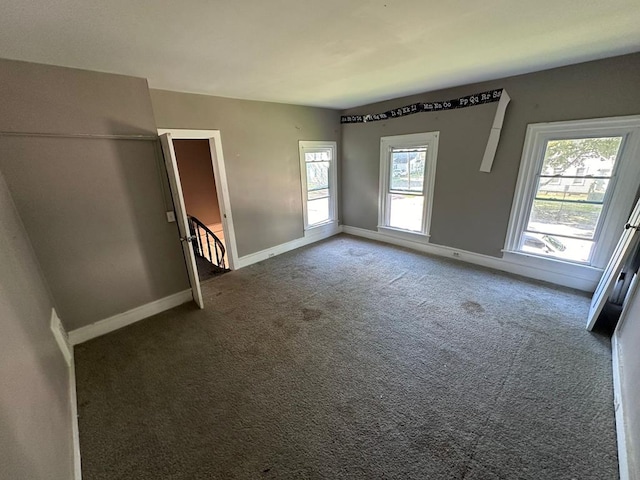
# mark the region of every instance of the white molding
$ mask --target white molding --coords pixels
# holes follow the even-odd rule
[[[192,289],[182,291],[113,316],[96,322],[92,324],[68,332],[71,345],[76,345],[119,329],[182,304],[192,300]]]
[[[305,229],[304,233],[304,237],[309,238],[316,239],[313,241],[318,241],[318,237],[323,236],[323,238],[334,235],[338,233],[336,229],[341,229],[339,226],[337,221],[332,221],[321,224]]]
[[[54,337],[68,366],[71,367],[73,360],[73,350],[69,341],[69,337],[60,319],[57,314],[56,310],[52,308],[50,327]]]
[[[225,245],[227,245],[227,255],[230,270],[238,268],[238,258],[236,237],[233,219],[229,189],[220,131],[215,130],[172,129],[158,129],[158,134],[161,135],[167,133],[171,134],[173,139],[208,139],[210,144],[210,151],[218,199],[225,238]]]
[[[72,433],[73,455],[73,460],[74,480],[82,480],[81,457],[79,433],[78,417],[77,394],[76,384],[75,363],[73,359],[69,368],[69,389],[71,413]]]
[[[400,246],[435,255],[452,258],[474,264],[523,276],[589,292],[593,292],[602,273],[599,269],[577,266],[569,272],[550,270],[546,264],[529,265],[513,260],[489,256],[454,248],[427,243],[420,243],[365,229],[343,225],[341,230],[345,233]]]
[[[333,223],[330,228],[324,228],[317,232],[311,230],[305,231],[305,236],[267,249],[244,256],[239,258],[238,268],[242,268],[267,259],[272,257],[316,242],[343,232],[342,226]]]
[[[629,448],[627,444],[626,425],[624,411],[624,404],[622,394],[622,366],[620,360],[619,344],[617,338],[617,328],[612,338],[612,361],[614,394],[614,403],[617,443],[618,447],[618,462],[619,466],[620,480],[632,480],[628,456]]]
[[[423,243],[425,244],[429,242],[430,235],[422,234],[424,233],[414,232],[398,229],[381,225],[377,225],[377,229],[380,234],[390,236],[394,236],[400,239],[404,239],[410,241],[418,243]]]

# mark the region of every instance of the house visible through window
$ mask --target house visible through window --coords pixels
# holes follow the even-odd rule
[[[382,137],[381,142],[381,155],[379,213],[379,229],[391,234],[399,232],[405,232],[424,236],[428,235],[436,164],[438,133],[430,133]]]
[[[573,180],[573,184],[576,185],[584,185],[585,183],[585,178],[587,169],[584,167],[577,167],[576,170],[576,176]]]
[[[336,196],[336,190],[337,178],[335,162],[336,142],[325,142],[301,141],[299,144],[302,186],[303,186],[303,196],[304,224],[305,230],[335,222],[337,205]]]
[[[612,247],[611,241],[618,239],[608,230],[618,227],[628,213],[638,184],[638,170],[631,158],[632,143],[637,142],[640,124],[637,120],[625,123],[617,119],[602,119],[597,121],[567,122],[529,126],[507,241],[506,250],[526,253],[573,262],[594,265],[603,264],[601,259]]]

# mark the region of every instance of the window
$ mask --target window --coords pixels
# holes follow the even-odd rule
[[[385,137],[381,137],[381,157],[380,180],[379,215],[378,230],[390,234],[409,236],[413,239],[428,237],[431,212],[437,153],[438,132]]]
[[[562,174],[562,168],[553,167],[551,176],[548,179],[546,183],[549,185],[560,185],[562,180],[558,177]]]
[[[528,254],[603,268],[609,257],[632,205],[640,181],[640,162],[634,161],[640,139],[640,116],[529,125],[512,210],[505,251]]]
[[[304,226],[306,230],[337,222],[337,183],[336,160],[336,142],[299,141],[299,148],[301,172]]]
[[[576,175],[573,180],[573,185],[585,185],[586,168],[584,167],[580,167],[576,168]]]

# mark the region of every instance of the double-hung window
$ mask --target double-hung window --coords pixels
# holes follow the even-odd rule
[[[403,236],[413,239],[428,238],[431,215],[438,142],[438,132],[381,137],[380,162],[380,185],[378,230],[387,234]]]
[[[322,226],[337,223],[337,179],[336,156],[336,142],[306,141],[299,141],[299,148],[301,175],[304,225],[305,231]]]
[[[599,119],[529,125],[527,132],[505,248],[506,251],[543,257],[602,268],[611,254],[632,205],[640,180],[640,164],[638,160],[640,137],[640,116]]]

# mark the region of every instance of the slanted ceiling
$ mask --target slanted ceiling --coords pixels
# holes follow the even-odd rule
[[[153,88],[199,93],[229,97],[338,108],[344,108],[405,95],[622,54],[640,50],[640,5],[637,0],[542,0],[527,2],[510,0],[462,1],[390,0],[347,1],[343,0],[188,0],[178,1],[82,0],[4,0],[0,20],[0,57],[146,77]]]

